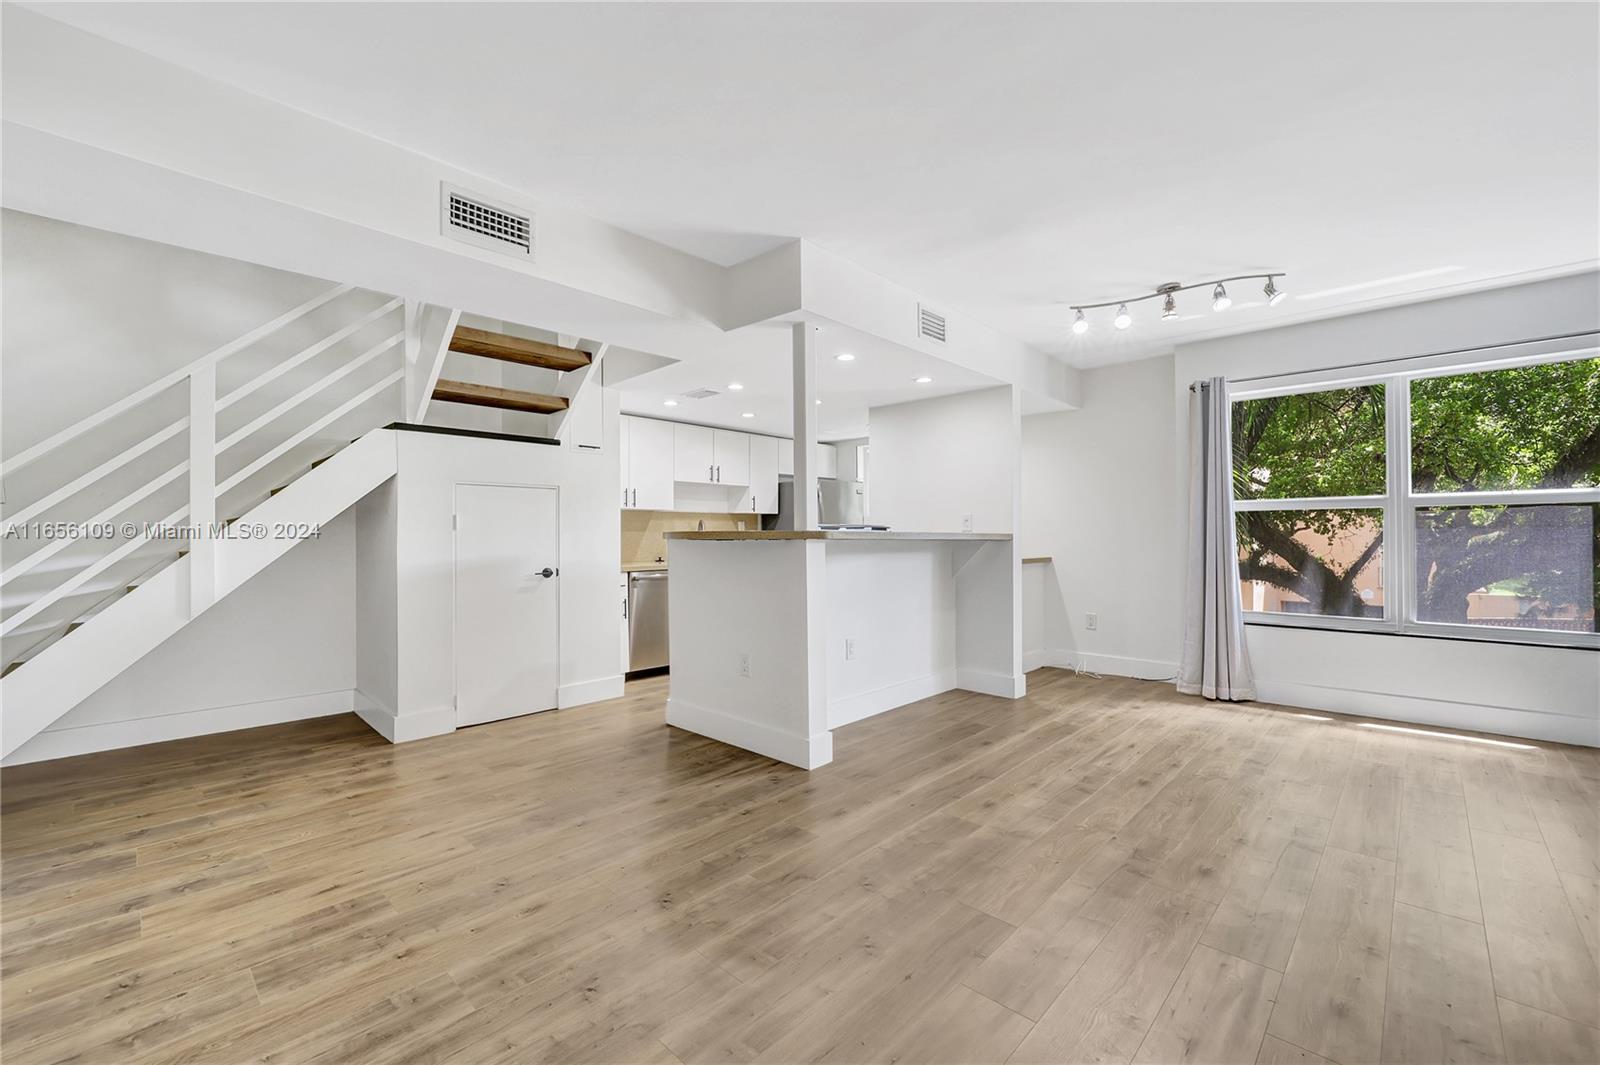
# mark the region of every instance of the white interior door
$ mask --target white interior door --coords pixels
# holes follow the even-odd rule
[[[556,488],[473,484],[456,485],[455,615],[454,632],[458,727],[554,708],[559,680],[559,496]]]

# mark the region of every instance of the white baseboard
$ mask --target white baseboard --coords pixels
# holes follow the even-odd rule
[[[829,701],[827,716],[830,729],[840,727],[952,689],[957,686],[957,671],[952,669],[911,679],[868,692]]]
[[[1258,702],[1396,721],[1453,730],[1480,732],[1591,747],[1600,746],[1600,716],[1583,717],[1535,711],[1519,708],[1467,703],[1276,680],[1257,679]]]
[[[358,692],[353,711],[370,727],[392,743],[402,743],[450,733],[456,729],[456,715],[453,707],[442,707],[403,716]]]
[[[956,686],[964,690],[1011,699],[1022,698],[1026,692],[1026,676],[982,670],[962,668],[957,670]]]
[[[625,678],[620,674],[561,686],[558,690],[557,707],[563,709],[621,697],[624,693]]]
[[[289,722],[353,712],[358,698],[353,690],[345,689],[293,697],[65,728],[48,729],[31,738],[2,763],[9,766]]]
[[[1172,680],[1177,672],[1177,662],[1113,655],[1076,652],[1064,649],[1052,649],[1025,654],[1025,667],[1027,671],[1046,666],[1078,670],[1108,676],[1116,676],[1147,680]]]
[[[696,704],[688,703],[676,696],[669,696],[666,712],[666,724],[809,770],[832,762],[832,734],[826,731],[808,736],[797,735]]]

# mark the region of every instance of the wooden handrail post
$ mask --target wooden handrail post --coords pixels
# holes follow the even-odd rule
[[[189,529],[190,615],[196,616],[215,602],[216,578],[216,541],[212,528],[216,519],[216,414],[217,396],[215,363],[196,366],[189,376]]]

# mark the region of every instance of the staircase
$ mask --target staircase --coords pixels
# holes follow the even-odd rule
[[[6,498],[0,521],[0,753],[4,758],[300,541],[276,532],[325,524],[396,473],[396,449],[389,423],[428,421],[429,400],[545,414],[550,435],[560,441],[566,417],[580,394],[599,387],[591,373],[602,352],[459,327],[460,313],[338,285],[5,460]],[[550,395],[438,379],[448,351],[537,367],[558,375]]]
[[[556,395],[466,381],[437,379],[430,395],[438,401],[544,415],[564,415],[571,405],[569,394],[562,394],[566,386],[578,387],[585,381],[596,360],[596,354],[575,347],[454,324],[447,348],[450,352],[548,371],[559,376]]]

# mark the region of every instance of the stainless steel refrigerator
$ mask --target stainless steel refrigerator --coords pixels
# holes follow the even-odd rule
[[[863,486],[861,482],[840,479],[818,478],[818,503],[819,525],[825,528],[838,526],[865,527],[863,513]],[[780,478],[778,489],[778,514],[763,518],[763,529],[792,530],[794,526],[794,484],[792,478]]]

